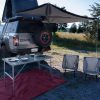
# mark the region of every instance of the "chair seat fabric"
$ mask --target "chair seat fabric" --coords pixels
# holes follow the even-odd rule
[[[62,68],[64,69],[68,69],[75,70],[75,72],[78,68],[79,56],[77,55],[71,55],[65,54],[67,55],[64,55],[63,59]]]
[[[98,58],[92,57],[84,57],[83,66],[83,72],[90,75],[99,75],[100,71],[99,73],[99,69],[100,63],[99,65],[100,61]]]

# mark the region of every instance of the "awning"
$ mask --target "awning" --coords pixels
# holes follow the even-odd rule
[[[66,23],[77,22],[81,22],[87,20],[94,20],[94,18],[87,17],[74,14],[70,12],[64,10],[49,3],[45,4],[44,4],[33,9],[30,9],[22,12],[18,12],[18,14],[25,15],[36,16],[40,16],[44,17],[44,21],[43,19],[44,22],[55,23]]]

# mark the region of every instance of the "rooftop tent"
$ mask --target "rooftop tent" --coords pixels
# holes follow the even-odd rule
[[[2,20],[5,21],[5,20],[10,18],[13,17],[17,16],[19,15],[15,12],[18,12],[23,11],[28,9],[32,9],[38,6],[37,0],[6,0],[6,1],[3,14]]]
[[[57,23],[67,23],[74,22],[78,22],[86,20],[90,20],[88,19],[92,20],[95,18],[91,18],[87,17],[74,14],[70,12],[64,10],[49,3],[45,4],[44,4],[37,7],[33,9],[26,10],[21,12],[17,12],[20,14],[34,16],[42,16],[44,18],[44,22]]]

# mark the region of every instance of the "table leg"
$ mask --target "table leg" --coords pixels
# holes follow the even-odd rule
[[[14,66],[12,66],[12,71],[13,83],[13,88],[12,93],[13,91],[13,97],[15,93],[15,81],[14,70]]]
[[[40,69],[40,61],[38,61],[39,71]]]
[[[5,75],[5,60],[4,63],[4,82],[6,88],[6,84]]]

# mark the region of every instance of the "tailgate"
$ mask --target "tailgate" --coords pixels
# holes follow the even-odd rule
[[[33,39],[32,38],[32,37],[30,33],[20,33],[19,36],[19,48],[18,46],[19,49],[28,48],[34,48],[38,46],[35,44]]]

